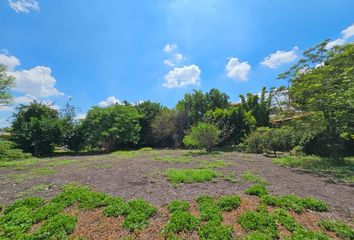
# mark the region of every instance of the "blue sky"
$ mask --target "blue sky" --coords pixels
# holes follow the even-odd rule
[[[0,0],[0,64],[8,65],[8,73],[16,78],[16,87],[12,90],[16,97],[14,106],[0,108],[0,127],[6,126],[16,104],[25,103],[33,99],[50,102],[61,107],[71,97],[74,105],[80,108],[83,115],[92,105],[106,106],[114,102],[125,100],[132,102],[150,99],[171,107],[186,93],[196,89],[207,91],[211,88],[217,88],[227,93],[233,101],[238,101],[238,95],[249,92],[258,93],[262,86],[270,87],[285,84],[276,79],[277,75],[285,70],[301,56],[301,52],[327,38],[334,40],[333,45],[351,41],[354,35],[354,0],[300,0],[296,1],[276,0],[170,0],[139,1],[93,0]]]

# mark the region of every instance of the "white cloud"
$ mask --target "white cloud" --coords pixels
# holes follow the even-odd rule
[[[328,50],[329,49],[333,48],[335,46],[339,46],[344,44],[345,42],[345,40],[341,38],[338,38],[338,39],[328,42],[325,48]]]
[[[176,65],[170,60],[165,59],[163,63],[168,66],[173,67]]]
[[[342,34],[344,39],[347,39],[353,36],[354,36],[354,24],[353,24],[347,28],[340,33]]]
[[[116,104],[121,104],[121,101],[116,98],[117,97],[111,96],[109,97],[105,100],[100,102],[98,105],[101,107],[106,107]]]
[[[79,114],[76,116],[76,120],[81,120],[86,118],[87,114],[88,113],[82,113],[84,114]]]
[[[181,53],[177,53],[176,55],[175,53],[175,57],[176,61],[179,61],[183,60],[183,55]]]
[[[297,57],[298,46],[297,48],[296,45],[292,50],[288,51],[281,51],[279,50],[274,53],[271,54],[265,58],[264,59],[261,63],[261,64],[273,69],[274,69],[283,64],[285,64],[294,61]]]
[[[15,109],[13,107],[2,105],[0,105],[0,113],[1,111],[8,112],[10,111],[11,112]]]
[[[174,44],[166,44],[163,50],[165,52],[171,52],[175,50],[176,48],[177,50],[177,45],[173,43]]]
[[[183,86],[192,85],[198,85],[199,83],[201,71],[199,67],[193,64],[192,65],[186,66],[179,68],[177,67],[172,70],[167,74],[165,76],[165,83],[162,85],[168,88],[183,87]]]
[[[14,90],[31,96],[40,98],[44,97],[48,97],[58,95],[64,95],[55,88],[56,80],[51,74],[51,68],[43,66],[37,66],[29,70],[24,70],[11,72],[7,73],[15,78],[15,86]]]
[[[249,62],[240,62],[238,58],[230,58],[226,66],[225,67],[227,72],[227,76],[234,79],[242,81],[246,81],[248,77],[248,75],[251,69],[251,66],[247,63]]]
[[[335,46],[339,46],[345,44],[348,40],[350,38],[353,36],[354,36],[354,24],[352,24],[352,25],[348,27],[342,31],[341,30],[342,37],[335,40],[331,41],[326,45],[326,49],[330,49],[334,47]]]
[[[39,2],[36,0],[8,0],[9,6],[18,13],[22,12],[27,13],[28,13],[33,10],[39,12],[40,10]]]
[[[12,71],[16,66],[20,65],[20,63],[19,59],[14,56],[8,56],[4,54],[0,54],[0,64],[5,65],[9,71]]]
[[[14,100],[15,103],[20,104],[28,104],[37,99],[35,98],[34,97],[29,95],[25,95],[25,96],[16,97]]]

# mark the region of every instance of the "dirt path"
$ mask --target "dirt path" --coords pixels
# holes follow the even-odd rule
[[[141,197],[158,205],[163,205],[174,199],[191,200],[202,193],[217,196],[226,194],[241,193],[252,184],[244,181],[241,176],[246,170],[260,175],[267,180],[269,190],[273,195],[295,194],[299,196],[312,196],[326,201],[331,207],[331,212],[326,215],[353,220],[354,208],[354,187],[328,182],[326,178],[306,173],[302,173],[273,164],[270,159],[260,155],[234,153],[226,153],[210,156],[205,155],[189,157],[185,157],[186,151],[180,150],[161,150],[163,151],[144,152],[136,155],[118,156],[110,155],[70,157],[65,157],[66,160],[73,160],[72,164],[51,167],[55,172],[46,175],[44,174],[33,177],[29,171],[34,168],[42,168],[46,166],[40,163],[20,170],[4,168],[0,169],[0,203],[5,204],[13,201],[17,198],[34,194],[49,198],[59,192],[60,186],[72,182],[88,185],[99,191],[103,191],[115,196],[121,196],[127,199]],[[220,176],[214,181],[204,183],[186,184],[174,187],[164,178],[164,170],[168,168],[179,168],[200,167],[203,162],[223,160],[230,165],[214,169],[218,172],[235,177],[236,182],[227,181],[224,177]],[[154,160],[156,156],[165,156],[189,158],[190,162],[182,163]],[[49,188],[36,190],[38,184],[46,186]],[[62,161],[64,157],[49,159],[53,161]],[[19,181],[16,174],[24,178]]]

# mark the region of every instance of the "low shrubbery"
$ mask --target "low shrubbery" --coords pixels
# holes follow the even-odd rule
[[[268,190],[266,188],[263,184],[257,184],[253,185],[247,189],[245,191],[246,194],[250,195],[261,196],[266,195],[268,194]]]
[[[354,239],[354,229],[352,228],[351,228],[342,222],[337,220],[322,220],[319,224],[319,225],[322,229],[330,231],[335,233],[339,238],[347,240],[351,240]]]
[[[165,174],[168,180],[169,181],[174,184],[185,183],[189,183],[202,182],[209,181],[216,177],[217,175],[218,174],[214,171],[209,169],[168,169]]]
[[[0,161],[5,161],[20,160],[22,159],[31,157],[31,154],[25,153],[22,150],[15,148],[15,144],[14,143],[10,141],[4,140],[0,138]]]

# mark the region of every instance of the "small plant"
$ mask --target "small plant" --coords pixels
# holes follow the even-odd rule
[[[333,220],[323,220],[321,221],[320,221],[319,225],[322,229],[333,232],[339,237],[342,239],[349,240],[350,240],[354,239],[354,229],[351,228],[342,222],[341,221]]]
[[[117,197],[112,200],[110,205],[105,208],[103,212],[104,214],[105,215],[109,217],[117,217],[126,213],[127,205],[122,198],[118,197]]]
[[[127,215],[123,222],[123,227],[128,230],[131,231],[142,229],[148,226],[148,219],[149,219],[145,214],[144,212],[134,211]]]
[[[258,231],[254,231],[247,234],[247,235],[242,238],[242,240],[272,240],[274,239],[272,235],[270,234],[265,233]]]
[[[163,231],[167,234],[170,233],[189,232],[194,230],[198,228],[199,224],[199,220],[189,212],[183,211],[176,211],[171,214],[171,215],[169,220],[165,226]]]
[[[156,156],[158,157],[154,157],[154,160],[158,161],[167,162],[172,162],[183,163],[187,163],[193,161],[193,158],[186,156],[172,157],[174,156]]]
[[[203,168],[219,168],[224,167],[228,165],[229,165],[231,164],[227,164],[225,161],[221,160],[216,160],[214,161],[204,161],[201,165],[200,167]]]
[[[32,210],[38,208],[44,204],[44,200],[38,197],[30,197],[20,200],[19,200],[9,206],[5,208],[4,213],[7,214],[16,209],[20,207],[24,207],[24,206]]]
[[[212,170],[208,169],[168,169],[166,172],[166,176],[168,180],[169,181],[174,184],[185,183],[191,183],[209,181],[216,177],[217,173]]]
[[[206,196],[205,198],[199,198],[198,207],[198,209],[200,213],[200,219],[204,221],[213,221],[218,222],[220,223],[223,219],[220,207],[215,203],[213,199],[211,199]]]
[[[189,207],[190,207],[188,202],[186,201],[175,200],[175,201],[170,202],[167,207],[170,213],[172,213],[176,211],[188,211]]]
[[[279,233],[278,234],[278,230],[275,219],[272,215],[266,212],[245,211],[240,217],[239,217],[237,221],[245,230],[249,232],[253,231],[257,231],[261,232],[270,236],[272,236],[272,238],[277,238]]]
[[[206,202],[213,202],[214,200],[211,196],[205,195],[201,195],[196,198],[196,202],[199,204]]]
[[[299,228],[300,226],[296,221],[294,217],[289,214],[286,210],[279,208],[274,211],[274,214],[277,222],[291,232],[292,232]]]
[[[261,196],[269,194],[268,193],[268,192],[265,186],[261,184],[256,184],[252,186],[245,190],[245,193],[249,195]]]
[[[225,226],[219,223],[211,221],[212,222],[208,222],[200,227],[199,234],[200,239],[203,240],[231,240],[232,238],[232,234],[233,232],[232,227],[228,226]]]
[[[99,192],[87,191],[83,191],[79,197],[79,199],[78,199],[80,203],[79,206],[81,208],[87,209],[87,210],[108,205],[111,199],[107,194]]]
[[[239,196],[234,195],[232,196],[224,196],[218,199],[217,204],[223,212],[224,211],[230,211],[240,206],[241,202],[241,200]]]
[[[249,171],[245,171],[247,172],[244,172],[241,176],[245,181],[250,182],[262,184],[264,185],[267,184],[266,180],[260,176],[253,173]]]

